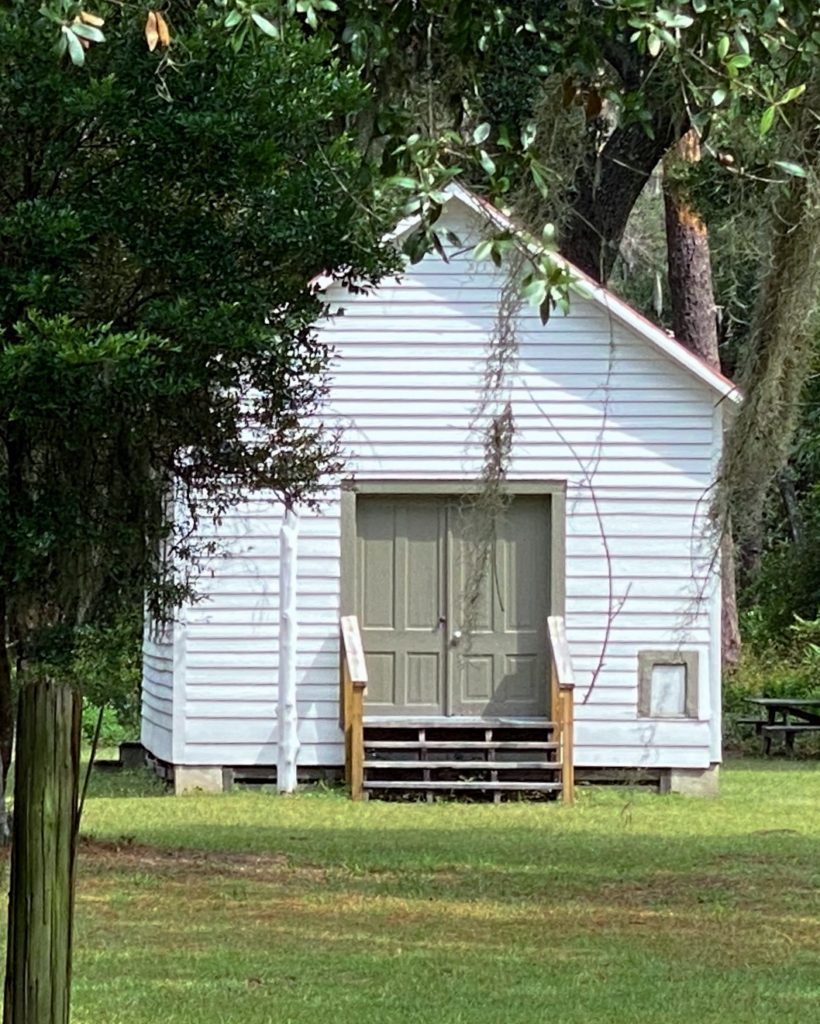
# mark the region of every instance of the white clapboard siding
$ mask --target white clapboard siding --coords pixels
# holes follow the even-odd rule
[[[141,741],[146,748],[163,761],[172,761],[173,686],[174,682],[173,663],[173,647],[172,626],[161,630],[156,629],[150,621],[146,621],[142,647],[143,663],[141,724]]]
[[[715,624],[718,595],[707,521],[709,490],[720,448],[719,394],[594,302],[574,297],[569,316],[554,315],[546,327],[526,305],[517,319],[518,361],[507,383],[517,427],[509,479],[517,481],[567,481],[566,624],[576,678],[576,760],[580,766],[702,767],[719,758]],[[352,296],[333,286],[327,294],[331,315],[320,331],[335,352],[326,418],[343,426],[347,474],[361,480],[476,480],[484,456],[475,419],[489,339],[495,323],[501,277],[493,267],[462,254],[445,263],[433,254],[369,294]],[[219,526],[202,525],[221,540],[226,554],[214,558],[201,582],[202,602],[184,610],[184,652],[174,714],[182,735],[174,735],[176,758],[186,764],[271,765],[276,764],[280,507],[269,495],[226,514]],[[318,512],[302,512],[299,532],[297,604],[299,623],[297,662],[300,765],[333,766],[344,761],[338,717],[341,504],[332,489]],[[698,718],[686,720],[641,720],[637,715],[639,650],[681,648],[699,653]],[[151,750],[170,750],[171,648],[146,644],[143,738]],[[476,215],[452,199],[443,220],[462,239],[477,239],[483,229]]]

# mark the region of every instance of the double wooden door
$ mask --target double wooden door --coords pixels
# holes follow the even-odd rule
[[[485,517],[462,498],[366,495],[357,498],[356,613],[359,619],[369,674],[367,715],[426,716],[546,717],[548,709],[546,620],[550,612],[550,504],[547,496],[515,496],[491,530]]]

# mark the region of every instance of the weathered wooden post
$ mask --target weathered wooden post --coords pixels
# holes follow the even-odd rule
[[[69,1024],[76,832],[80,765],[81,699],[77,690],[48,681],[26,684],[19,694],[8,937],[3,1024]]]

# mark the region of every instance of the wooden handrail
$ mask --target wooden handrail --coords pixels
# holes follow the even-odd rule
[[[363,796],[363,763],[364,753],[363,730],[363,712],[367,681],[367,669],[357,616],[341,616],[340,724],[345,737],[345,779],[352,800],[361,800]]]
[[[550,666],[551,714],[556,723],[562,776],[562,787],[561,796],[564,803],[573,804],[575,799],[574,772],[574,678],[569,648],[566,636],[565,621],[562,616],[552,616],[547,619],[550,647]]]

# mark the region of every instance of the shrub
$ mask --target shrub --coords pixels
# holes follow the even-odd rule
[[[747,727],[737,725],[737,718],[752,717],[754,706],[747,703],[749,697],[820,697],[820,620],[797,620],[783,633],[780,648],[766,644],[767,632],[765,627],[756,632],[762,622],[754,609],[744,617],[743,624],[745,644],[740,664],[723,679],[724,738],[728,747],[758,753],[759,745]],[[820,748],[820,739],[801,740],[799,748],[803,753],[816,753]]]

